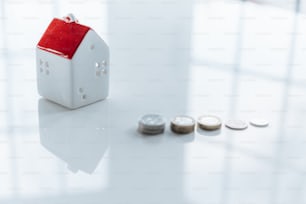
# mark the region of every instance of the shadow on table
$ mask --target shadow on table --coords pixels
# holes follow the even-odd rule
[[[197,128],[196,131],[197,133],[203,136],[205,136],[212,137],[221,135],[221,129],[215,130],[209,131],[211,130],[202,130],[201,128]]]

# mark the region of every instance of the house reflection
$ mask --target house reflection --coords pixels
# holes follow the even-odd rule
[[[73,172],[82,171],[90,174],[93,173],[106,151],[108,146],[108,136],[106,126],[106,115],[99,108],[100,103],[85,107],[80,110],[71,111],[64,108],[45,99],[39,99],[39,124],[40,142],[46,149],[67,163],[67,168]],[[96,114],[97,110],[101,111],[101,114]]]

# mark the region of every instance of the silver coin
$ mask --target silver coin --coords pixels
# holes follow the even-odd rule
[[[163,132],[165,128],[165,120],[161,115],[155,114],[148,114],[141,117],[138,123],[139,125],[138,130],[143,133],[148,134],[158,134]]]
[[[187,116],[176,116],[176,117],[172,119],[171,124],[171,130],[176,133],[181,134],[186,134],[190,133],[194,131],[195,124],[195,120],[191,117]]]
[[[269,126],[269,122],[267,120],[260,118],[255,118],[251,120],[250,123],[252,125],[256,127],[265,127]]]
[[[238,130],[243,130],[247,128],[248,126],[248,125],[245,121],[241,120],[231,120],[227,121],[225,125],[227,125],[225,126],[231,129]]]
[[[221,119],[218,118],[218,117],[211,115],[204,115],[199,117],[197,123],[198,121],[198,125],[201,129],[208,130],[216,130],[221,128],[222,124]]]
[[[144,126],[144,125],[140,123],[139,122],[138,127],[140,130],[154,131],[158,131],[162,129],[165,129],[165,124],[164,126],[150,127]]]
[[[145,125],[150,125],[154,126],[159,125],[163,125],[165,124],[165,120],[164,119],[161,115],[155,114],[147,114],[143,116],[142,116],[140,120],[140,122],[144,124]]]
[[[140,127],[139,127],[138,131],[144,134],[155,135],[156,134],[160,134],[164,132],[164,128],[158,129],[156,130],[144,129]]]

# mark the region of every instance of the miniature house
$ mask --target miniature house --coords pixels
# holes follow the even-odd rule
[[[63,19],[53,19],[38,43],[36,50],[38,91],[40,95],[48,99],[71,109],[74,109],[104,99],[108,96],[109,72],[109,49],[105,42],[100,38],[96,32],[89,27],[79,24],[72,14]]]

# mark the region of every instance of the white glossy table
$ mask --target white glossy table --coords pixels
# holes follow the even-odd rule
[[[62,1],[1,1],[0,10],[0,204],[58,203],[62,204],[121,203],[142,204],[146,203],[269,204],[306,203],[306,21],[306,17],[283,10],[249,3],[205,1],[199,2],[183,1],[70,1],[66,4]],[[35,45],[53,16],[61,17],[72,11],[82,23],[92,26],[109,44],[111,51],[111,72],[110,97],[106,100],[77,110],[71,111],[40,98],[36,92]],[[136,131],[138,118],[145,113],[161,113],[169,120],[177,114],[187,114],[196,118],[203,114],[216,114],[225,121],[234,118],[248,120],[255,117],[263,117],[271,122],[268,128],[257,128],[250,126],[246,131],[233,131],[224,127],[218,132],[206,132],[198,130],[193,134],[179,136],[171,133],[168,126],[164,134],[156,136],[143,136]]]

